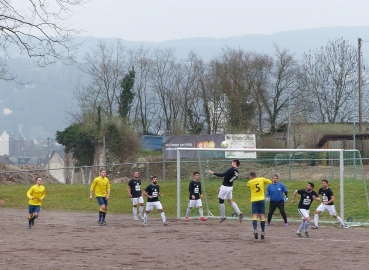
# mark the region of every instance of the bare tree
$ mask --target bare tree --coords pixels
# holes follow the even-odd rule
[[[151,76],[150,78],[152,64],[152,60],[150,57],[150,50],[140,47],[137,51],[131,52],[132,58],[132,63],[135,67],[136,75],[136,82],[134,86],[135,96],[134,105],[132,106],[133,114],[133,118],[132,120],[134,124],[139,126],[139,130],[144,134],[148,134],[151,129],[153,133],[154,132],[158,132],[157,128],[159,123],[155,121],[159,112],[154,90],[150,87],[151,81]]]
[[[174,90],[175,80],[178,79],[178,74],[176,74],[176,69],[178,68],[174,54],[174,49],[158,49],[153,52],[152,57],[152,68],[151,70],[152,86],[155,92],[160,108],[158,108],[161,112],[157,115],[163,123],[164,127],[166,133],[172,134],[175,129],[176,121],[176,115],[178,115],[178,109],[177,104],[178,96],[178,92]]]
[[[305,75],[303,79],[303,84],[305,88],[310,94],[311,98],[310,102],[305,104],[310,105],[311,120],[326,123],[345,122],[351,118],[356,108],[355,91],[357,88],[357,52],[356,48],[344,39],[341,38],[334,41],[329,41],[327,45],[304,55],[303,67]]]
[[[118,114],[120,83],[128,71],[129,63],[129,58],[124,48],[119,40],[115,44],[107,45],[103,42],[99,42],[96,48],[92,50],[92,53],[87,53],[84,58],[85,63],[82,63],[80,67],[83,72],[90,76],[92,82],[85,86],[81,86],[76,90],[75,95],[83,112],[88,112],[96,115],[98,106],[101,106],[101,112],[103,116],[109,119]]]
[[[190,52],[184,64],[186,75],[182,88],[185,95],[185,102],[182,102],[183,106],[184,106],[183,111],[185,119],[186,127],[190,134],[200,134],[203,130],[205,126],[204,122],[205,118],[204,108],[203,103],[201,98],[202,92],[201,81],[204,75],[205,69],[203,61],[194,53]]]
[[[251,61],[252,61],[250,69],[247,74],[249,83],[251,90],[252,102],[255,107],[255,120],[254,129],[257,133],[262,134],[267,126],[267,113],[264,107],[267,101],[268,93],[268,89],[271,83],[270,81],[271,79],[270,75],[271,75],[273,67],[273,58],[266,54],[253,54]]]
[[[206,125],[205,127],[208,134],[221,132],[225,132],[224,127],[226,120],[225,118],[226,116],[225,95],[222,88],[221,83],[221,73],[223,69],[221,63],[217,59],[213,59],[206,67],[203,75],[200,79],[201,91],[201,98],[204,109],[205,119]]]
[[[274,45],[275,51],[274,63],[271,75],[271,81],[268,98],[264,100],[264,104],[269,117],[268,120],[271,132],[274,133],[279,125],[286,121],[282,113],[284,109],[288,106],[288,102],[291,105],[299,96],[299,79],[300,71],[298,63],[288,49],[281,49],[276,45]]]
[[[11,51],[15,48],[23,54],[26,54],[33,59],[38,65],[43,66],[47,65],[56,61],[68,62],[74,59],[74,53],[77,48],[77,44],[74,44],[73,37],[81,31],[74,28],[72,23],[67,21],[73,14],[73,8],[82,5],[89,0],[28,0],[21,3],[17,3],[5,0],[0,0],[0,47],[4,54],[4,57],[0,59],[0,79],[15,79],[15,73],[8,69],[6,59],[11,58]]]
[[[250,120],[253,116],[253,113],[251,101],[251,93],[246,74],[249,70],[250,66],[250,54],[245,52],[241,49],[237,49],[225,48],[219,58],[220,64],[220,86],[226,98],[225,102],[227,123],[228,123],[227,130],[229,132],[237,131],[238,132],[247,131],[250,126]]]

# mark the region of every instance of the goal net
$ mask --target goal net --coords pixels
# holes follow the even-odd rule
[[[342,149],[240,149],[177,148],[177,219],[185,217],[189,198],[188,186],[195,171],[199,172],[203,195],[202,199],[204,214],[211,218],[220,216],[217,194],[217,189],[222,185],[222,178],[207,174],[209,170],[222,173],[231,167],[232,159],[239,159],[241,163],[239,170],[239,178],[234,182],[233,199],[238,205],[245,217],[251,217],[250,190],[246,187],[250,172],[254,171],[259,176],[271,179],[273,175],[278,174],[279,180],[288,187],[290,201],[286,205],[287,216],[298,219],[297,210],[298,200],[294,205],[290,203],[295,189],[305,189],[308,182],[313,182],[317,193],[321,185],[321,180],[326,178],[329,182],[329,187],[333,190],[335,198],[335,205],[339,214],[344,221],[346,215],[355,221],[363,221],[368,214],[369,205],[365,177],[360,152],[356,150],[346,151]],[[227,218],[232,216],[233,209],[225,201]],[[192,219],[198,217],[198,210],[193,208],[191,212]],[[329,215],[322,215],[321,220],[334,221]],[[315,202],[311,207],[311,215],[319,203]],[[345,197],[345,184],[349,187],[349,193]],[[357,189],[361,193],[354,196],[351,192]],[[364,197],[363,182],[365,193]],[[267,206],[266,215],[268,210]]]

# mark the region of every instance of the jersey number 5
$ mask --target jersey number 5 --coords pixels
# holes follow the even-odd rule
[[[255,184],[256,190],[256,192],[259,192],[260,190],[259,184],[257,184],[259,183]]]

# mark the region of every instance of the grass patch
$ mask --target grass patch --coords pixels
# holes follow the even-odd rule
[[[46,196],[42,208],[49,210],[70,211],[97,212],[98,208],[96,200],[89,201],[89,186],[81,185],[45,184],[46,190]],[[355,222],[368,222],[369,218],[368,204],[366,200],[365,188],[363,181],[355,180],[345,180],[345,220],[350,217]],[[5,200],[5,205],[0,207],[19,208],[27,208],[28,204],[26,193],[31,185],[2,185],[0,189],[0,199]],[[127,194],[127,184],[111,184],[111,197],[109,201],[109,212],[117,214],[132,214],[132,209],[131,202]],[[159,182],[161,191],[164,195],[161,199],[166,215],[170,218],[176,218],[177,200],[177,185],[175,181]],[[238,205],[245,217],[251,217],[250,191],[247,187],[247,180],[237,180],[234,185],[234,190],[233,194],[234,200]],[[304,189],[309,181],[283,181],[289,191],[289,201],[286,205],[286,212],[289,219],[301,219],[297,211],[297,207],[300,196],[298,194],[296,204],[291,204],[294,190],[299,189]],[[217,194],[217,189],[221,183],[221,179],[205,180],[205,190],[210,211],[214,216],[219,216],[219,208]],[[181,216],[184,216],[187,206],[189,181],[182,180],[181,185]],[[338,213],[340,212],[340,192],[339,180],[330,182],[330,187],[333,191],[335,196],[335,203]],[[334,221],[327,212],[321,214],[321,220]],[[311,218],[319,203],[314,200],[310,212]],[[230,205],[226,202],[226,213],[229,217],[233,211]],[[273,218],[282,219],[277,208]],[[198,209],[192,209],[191,216],[198,216]],[[316,189],[317,192],[321,185],[320,181],[315,181]],[[207,210],[205,202],[205,198],[203,198],[204,213],[207,214]],[[149,183],[145,180],[142,185],[144,189]]]

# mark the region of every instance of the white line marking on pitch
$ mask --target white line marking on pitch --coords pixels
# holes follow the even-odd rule
[[[300,241],[306,239],[304,240],[308,240],[310,239],[316,241],[323,241],[340,242],[351,242],[364,243],[368,243],[369,241],[360,240],[356,240],[340,239],[331,239],[315,238],[310,236],[309,238],[305,237],[297,237],[299,236],[293,237],[286,237],[274,236],[266,235],[267,238],[271,238],[284,239],[284,238],[291,239],[299,240]]]

